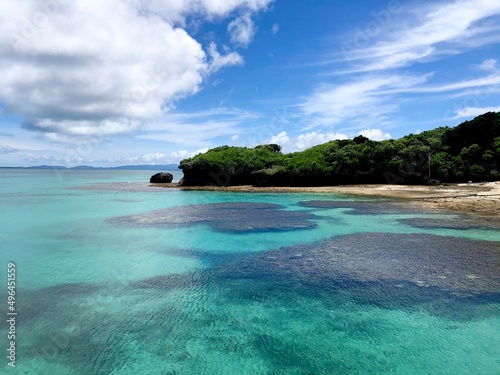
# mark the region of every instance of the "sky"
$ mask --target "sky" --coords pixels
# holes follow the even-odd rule
[[[397,138],[441,126],[453,126],[489,111],[500,111],[500,2],[496,0],[415,1],[383,0],[105,0],[30,0],[18,1],[0,0],[0,166],[77,165],[110,166],[137,164],[169,164],[221,145],[253,147],[259,144],[279,143],[285,152],[297,151],[335,139],[352,138],[360,134],[375,140]]]

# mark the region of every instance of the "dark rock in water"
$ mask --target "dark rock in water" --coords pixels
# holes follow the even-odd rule
[[[158,173],[150,177],[150,183],[171,183],[173,179],[173,175],[169,173],[165,173],[161,172],[163,173]]]

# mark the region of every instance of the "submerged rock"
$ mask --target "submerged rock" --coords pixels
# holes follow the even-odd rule
[[[161,172],[163,173],[158,173],[150,177],[150,183],[171,183],[173,179],[173,175],[169,173],[167,173]]]

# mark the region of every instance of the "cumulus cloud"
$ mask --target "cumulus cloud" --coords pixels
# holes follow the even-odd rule
[[[487,112],[500,112],[500,106],[495,106],[497,107],[469,107],[460,109],[455,112],[457,117],[457,118],[461,118],[472,117],[478,116]]]
[[[206,10],[212,14],[225,15],[237,8],[240,7],[247,9],[254,12],[261,9],[265,9],[273,0],[201,0],[201,4]]]
[[[165,154],[160,152],[152,153],[142,155],[130,156],[114,158],[109,158],[104,162],[113,163],[131,163],[135,164],[139,163],[154,164],[170,163],[172,158]]]
[[[290,137],[285,130],[271,137],[267,143],[273,143],[282,146],[284,152],[290,152],[303,150],[311,147],[317,145],[325,143],[332,140],[348,139],[347,135],[340,133],[326,132],[328,133],[316,132],[315,131],[301,134],[295,137]]]
[[[192,157],[198,154],[207,152],[210,149],[206,148],[202,148],[195,151],[191,151],[183,150],[176,151],[171,153],[170,156],[176,159],[183,159]]]
[[[278,134],[273,136],[272,136],[268,143],[273,144],[277,144],[283,146],[288,146],[289,142],[290,144],[290,139],[286,131],[283,131]]]
[[[89,160],[85,160],[83,157],[79,157],[74,155],[70,155],[62,156],[51,154],[47,154],[43,153],[41,154],[27,153],[22,154],[22,159],[26,161],[31,162],[47,164],[55,164],[68,166],[71,164],[80,164],[85,162],[89,162]]]
[[[236,52],[230,52],[225,55],[221,55],[217,50],[216,44],[212,42],[209,47],[208,51],[211,58],[212,59],[209,66],[209,72],[212,73],[217,71],[224,67],[230,66],[241,65],[244,63],[243,57]]]
[[[172,0],[168,1],[162,0],[148,0],[147,4],[147,8],[162,15],[163,17],[171,22],[176,22],[180,24],[184,23],[187,16],[191,14],[205,16],[209,18],[218,18],[228,16],[236,9],[241,9],[250,12],[256,12],[263,9],[266,9],[273,0]],[[138,5],[144,6],[143,3]],[[138,4],[140,0],[136,0]]]
[[[382,130],[378,129],[367,129],[359,132],[358,134],[366,137],[372,140],[377,141],[387,140],[392,138],[392,136],[388,133],[384,133]]]
[[[480,64],[475,67],[479,70],[490,72],[490,73],[493,72],[493,73],[498,71],[497,64],[497,60],[495,59],[486,59]]]
[[[224,67],[242,64],[243,58],[237,53],[228,51],[223,55],[218,52],[215,44],[209,44],[208,51],[182,27],[187,16],[194,15],[201,19],[229,16],[234,10],[243,9],[246,15],[237,19],[234,28],[235,39],[249,43],[252,35],[244,33],[248,25],[254,33],[251,15],[255,12],[266,8],[271,0],[214,0],[160,1],[143,2],[136,0],[82,1],[52,0],[44,2],[27,0],[22,2],[0,1],[0,102],[5,105],[4,113],[21,115],[25,120],[25,128],[42,132],[52,139],[56,138],[63,141],[77,137],[92,135],[109,135],[136,131],[144,121],[160,116],[170,109],[177,99],[196,94],[207,76]]]
[[[345,134],[329,132],[325,133],[318,132],[312,131],[314,132],[310,132],[303,134],[299,135],[296,140],[296,145],[299,150],[301,150],[333,140],[347,139],[348,138]]]
[[[160,161],[165,159],[165,154],[161,153],[148,153],[150,154],[143,155],[142,158],[144,161],[149,162],[156,161]]]
[[[231,42],[239,46],[247,47],[252,40],[256,32],[255,27],[251,18],[249,14],[244,15],[239,17],[232,21],[228,26],[228,31],[231,37]]]

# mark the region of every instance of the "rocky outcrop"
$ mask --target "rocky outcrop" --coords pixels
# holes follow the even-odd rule
[[[163,173],[158,173],[150,177],[150,183],[171,183],[173,179],[173,175],[169,173],[165,173],[161,172]]]
[[[437,186],[441,184],[441,181],[439,180],[433,179],[429,179],[427,182],[428,186],[429,185]]]
[[[293,183],[293,179],[289,178],[286,174],[285,168],[281,166],[272,166],[272,167],[255,171],[250,174],[255,178],[255,186],[291,186]]]

